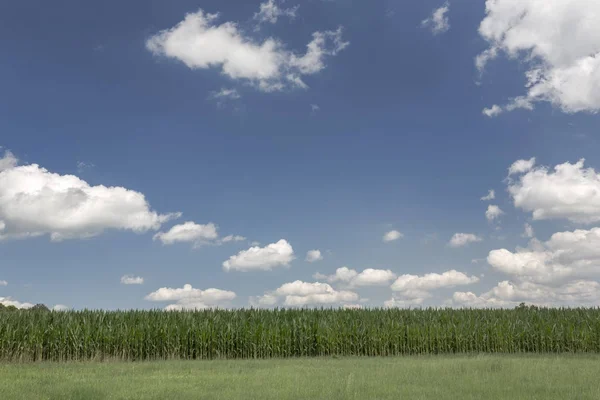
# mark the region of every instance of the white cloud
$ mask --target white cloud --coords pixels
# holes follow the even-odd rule
[[[0,280],[0,286],[7,286],[8,284],[9,283],[5,280]]]
[[[123,275],[120,280],[121,284],[128,285],[142,285],[144,282],[144,278],[138,276],[138,277],[131,275]]]
[[[514,252],[504,249],[492,250],[489,254],[487,260],[492,267],[519,280],[544,284],[559,283],[574,279],[594,278],[600,276],[600,228],[594,228],[590,230],[579,230],[555,233],[548,241],[542,243],[534,239],[526,249],[519,248]]]
[[[496,205],[489,205],[488,208],[485,213],[486,218],[490,223],[505,213]]]
[[[53,307],[52,308],[53,311],[62,312],[71,310],[71,307],[65,306],[67,305],[58,304]]]
[[[13,153],[9,151],[5,151],[4,154],[0,160],[0,172],[16,167],[18,163],[18,159],[15,157]]]
[[[317,261],[323,260],[323,257],[320,251],[321,250],[312,250],[308,251],[306,256],[305,261],[310,262],[308,263],[313,263]]]
[[[574,164],[566,163],[558,165],[551,171],[544,167],[533,168],[514,182],[509,182],[508,190],[513,199],[515,207],[531,212],[534,220],[565,219],[575,223],[589,224],[600,221],[600,175],[592,168],[584,168],[584,159]]]
[[[243,241],[247,239],[246,237],[238,235],[230,235],[223,237],[220,241],[223,243],[236,242]]]
[[[487,195],[480,198],[481,201],[487,201],[494,200],[495,198],[495,191],[490,189]]]
[[[421,276],[406,274],[401,276],[391,285],[391,289],[403,297],[409,299],[424,299],[430,297],[429,292],[436,289],[452,287],[477,283],[480,278],[473,276],[468,276],[461,272],[454,270],[450,270],[441,274],[431,273]]]
[[[268,0],[260,4],[260,8],[259,12],[255,13],[254,18],[256,20],[260,23],[269,23],[273,24],[277,23],[278,19],[283,16],[293,19],[296,17],[299,4],[291,8],[283,9],[279,6],[277,0]]]
[[[180,214],[159,214],[151,210],[143,194],[138,192],[121,187],[92,186],[76,176],[53,173],[35,164],[18,166],[11,161],[2,163],[7,167],[0,172],[0,239],[23,238],[39,236],[49,234],[53,241],[78,238],[89,238],[100,234],[107,229],[129,230],[138,233],[142,233],[159,228],[161,224],[180,216]]]
[[[384,302],[384,308],[408,308],[416,306],[420,306],[426,298],[402,298],[392,297],[392,298]]]
[[[478,296],[471,292],[456,292],[453,296],[453,304],[477,308],[487,307],[488,308],[513,307],[523,302],[540,306],[552,307],[561,306],[596,306],[600,304],[600,283],[595,281],[578,280],[557,286],[549,286],[528,282],[515,283],[507,281],[500,282],[491,290]]]
[[[311,113],[314,114],[318,112],[319,110],[320,112],[320,106],[316,104],[312,104],[310,105],[311,109]]]
[[[167,306],[164,310],[174,310],[197,309],[214,308],[224,303],[234,300],[236,296],[235,292],[212,288],[205,290],[195,289],[190,284],[186,284],[183,288],[161,288],[156,291],[149,294],[145,297],[146,300],[156,302],[176,302]]]
[[[216,100],[218,104],[223,104],[224,101],[229,100],[237,100],[241,98],[241,96],[237,90],[235,89],[231,89],[223,88],[218,91],[211,92],[209,98],[212,99]]]
[[[332,288],[329,284],[316,282],[310,283],[299,281],[284,284],[271,294],[280,298],[284,298],[284,305],[293,307],[313,305],[327,305],[354,302],[359,300],[358,294],[350,291],[338,291]]]
[[[283,43],[276,39],[269,38],[260,43],[243,33],[234,22],[226,22],[220,25],[216,23],[218,15],[205,13],[200,9],[197,13],[188,13],[183,20],[172,28],[160,32],[148,39],[146,46],[153,54],[177,59],[192,69],[218,68],[225,75],[234,80],[239,79],[250,83],[262,91],[271,92],[297,87],[306,88],[307,86],[302,80],[302,76],[315,74],[325,68],[325,58],[336,54],[349,44],[342,39],[342,27],[335,31],[315,32],[312,40],[307,46],[307,52],[300,56],[288,51]]]
[[[512,59],[524,61],[528,66],[526,73],[526,93],[510,101],[507,106],[496,108],[506,112],[518,108],[531,109],[536,102],[546,101],[568,113],[583,112],[597,112],[600,108],[600,50],[596,39],[600,36],[600,2],[592,0],[486,0],[486,16],[479,26],[479,34],[489,42],[490,47],[476,58],[477,68],[483,71],[487,62],[495,58],[500,52],[504,52]]]
[[[13,306],[17,308],[18,309],[26,309],[31,308],[35,305],[31,303],[23,303],[16,300],[14,300],[10,297],[0,297],[0,304],[4,305],[6,307]]]
[[[330,276],[324,275],[318,273],[314,275],[314,279],[324,279],[331,283],[341,282],[346,284],[350,287],[371,286],[378,286],[387,285],[397,277],[391,270],[374,269],[370,268],[366,269],[359,273],[355,270],[344,267],[336,269],[336,273]]]
[[[236,255],[231,256],[228,260],[223,263],[223,267],[225,271],[235,270],[245,272],[257,270],[267,271],[277,267],[284,267],[289,265],[295,258],[292,246],[286,240],[282,239],[275,243],[270,244],[263,248],[257,247],[252,247],[247,250],[241,251]]]
[[[533,238],[534,236],[534,232],[533,228],[530,224],[526,223],[524,225],[524,232],[522,236],[522,237],[529,238]]]
[[[483,114],[489,117],[494,117],[499,115],[504,112],[503,108],[497,105],[494,105],[490,108],[484,108],[482,111]]]
[[[514,162],[509,168],[509,174],[508,172],[509,177],[515,174],[520,174],[525,173],[531,170],[535,165],[536,161],[535,157],[528,160],[521,159]]]
[[[455,233],[449,242],[449,246],[454,248],[463,247],[469,245],[470,243],[481,242],[482,238],[474,234],[466,233]]]
[[[449,11],[450,4],[447,1],[442,7],[435,9],[430,17],[422,21],[421,24],[424,27],[429,27],[434,35],[440,34],[446,32],[450,29],[449,19],[447,15]]]
[[[403,238],[404,236],[402,233],[396,230],[392,230],[392,231],[386,233],[383,237],[383,241],[385,242],[389,242],[397,240]]]
[[[182,242],[192,243],[196,246],[215,240],[218,238],[217,228],[215,224],[211,223],[203,225],[189,221],[182,224],[173,226],[168,232],[160,232],[154,235],[154,240],[160,240],[165,245],[171,245],[175,243]]]

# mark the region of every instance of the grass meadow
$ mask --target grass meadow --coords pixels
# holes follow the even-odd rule
[[[311,358],[256,360],[170,361],[132,363],[128,362],[10,363],[0,364],[1,399],[51,400],[142,399],[211,399],[259,399],[263,400],[306,399],[368,399],[372,400],[397,399],[474,399],[539,400],[600,399],[600,357],[593,355],[480,355],[476,356],[419,356],[376,358]]]

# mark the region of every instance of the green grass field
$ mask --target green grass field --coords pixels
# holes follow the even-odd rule
[[[168,361],[137,363],[114,362],[96,363],[14,363],[0,364],[0,396],[3,400],[22,399],[32,400],[39,399],[178,399],[362,399],[511,399],[600,399],[600,357],[592,355],[532,356],[484,356],[442,356],[371,358],[319,358],[272,360],[196,361]]]

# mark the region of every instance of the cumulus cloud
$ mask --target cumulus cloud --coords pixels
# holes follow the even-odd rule
[[[389,242],[397,240],[403,238],[404,236],[402,233],[396,230],[394,230],[387,232],[383,237],[383,241],[385,242]]]
[[[154,235],[154,240],[160,240],[165,245],[169,245],[180,242],[194,243],[194,245],[200,245],[217,239],[218,236],[216,224],[210,223],[203,225],[189,221],[182,224],[176,225],[166,232],[160,232]]]
[[[490,116],[519,108],[532,109],[536,102],[548,102],[568,113],[583,112],[597,112],[600,108],[600,50],[596,39],[600,36],[600,3],[592,0],[546,1],[542,0],[486,0],[486,16],[480,24],[479,33],[489,44],[489,48],[476,58],[476,65],[482,72],[487,63],[503,52],[512,59],[524,61],[528,67],[525,73],[526,82],[526,93],[513,98],[504,106],[496,105],[490,109]]]
[[[325,59],[335,55],[350,44],[342,39],[342,27],[334,31],[315,32],[305,54],[299,55],[287,50],[285,44],[275,38],[269,38],[260,43],[242,32],[234,22],[217,23],[218,15],[205,13],[202,9],[197,12],[187,14],[183,20],[173,27],[159,32],[147,40],[146,46],[153,54],[179,60],[191,69],[202,69],[215,68],[231,79],[245,81],[266,92],[279,91],[288,88],[307,88],[302,76],[316,74],[325,68]]]
[[[387,285],[397,277],[391,270],[374,269],[370,268],[364,270],[360,273],[347,267],[341,267],[336,270],[335,274],[328,276],[317,273],[314,277],[316,279],[323,279],[330,283],[335,283],[337,282],[346,284],[350,287],[371,286],[383,286]]]
[[[165,307],[165,310],[187,310],[213,308],[219,307],[219,306],[235,299],[237,295],[233,292],[214,288],[203,290],[194,288],[189,283],[180,288],[170,288],[164,287],[147,295],[144,300],[155,302],[176,302]]]
[[[481,242],[482,238],[474,234],[466,233],[455,233],[451,239],[448,244],[449,246],[454,248],[463,247],[476,242]]]
[[[516,161],[509,167],[508,174],[509,177],[516,174],[520,174],[525,173],[531,170],[534,166],[536,162],[536,158],[532,158],[528,160],[521,159]]]
[[[65,305],[59,304],[58,304],[54,306],[53,305],[52,310],[58,312],[62,312],[71,310],[71,307]]]
[[[528,282],[515,283],[507,281],[499,282],[493,289],[478,296],[471,292],[456,292],[453,296],[453,303],[467,307],[480,308],[498,308],[513,307],[523,302],[540,306],[552,307],[561,306],[596,306],[600,304],[600,283],[595,281],[578,280],[557,286],[550,286]]]
[[[182,224],[176,225],[166,232],[160,232],[154,235],[153,239],[161,241],[163,245],[171,245],[177,243],[191,243],[196,248],[206,245],[220,245],[226,243],[243,241],[247,239],[243,236],[237,235],[229,235],[219,239],[218,228],[214,223],[203,224],[199,224],[189,221]]]
[[[129,230],[138,233],[142,233],[160,228],[161,224],[180,216],[179,213],[159,214],[151,209],[143,194],[138,192],[121,187],[92,186],[76,176],[53,173],[35,164],[19,166],[13,161],[2,161],[3,168],[0,172],[0,240],[33,237],[49,234],[52,241],[58,241],[77,238],[89,238],[100,234],[107,229]],[[2,160],[8,159],[12,160],[14,157],[6,152]]]
[[[5,154],[0,158],[0,172],[16,167],[18,163],[18,159],[15,157],[13,153],[7,150],[3,153]]]
[[[259,12],[255,13],[254,20],[256,20],[260,23],[268,23],[275,24],[280,17],[288,17],[293,20],[297,16],[297,12],[299,8],[299,5],[289,8],[281,8],[276,0],[268,0],[260,4],[260,8]]]
[[[4,305],[6,307],[13,306],[17,308],[18,309],[27,309],[31,308],[35,305],[34,304],[25,302],[25,303],[15,300],[10,297],[0,297],[0,304]]]
[[[494,200],[495,198],[495,191],[490,189],[487,195],[480,198],[481,201],[487,201]]]
[[[449,19],[447,15],[449,13],[450,5],[447,1],[442,7],[435,9],[430,17],[422,21],[421,24],[424,27],[429,27],[434,35],[440,34],[449,31],[450,27]]]
[[[8,284],[9,283],[5,280],[0,280],[0,286],[7,286]]]
[[[282,301],[284,306],[295,307],[326,305],[341,305],[349,303],[353,303],[359,300],[358,294],[350,291],[342,290],[340,291],[336,290],[328,284],[319,282],[309,283],[298,280],[294,282],[284,284],[273,292],[267,293],[262,297],[250,299],[255,305],[272,306]]]
[[[487,260],[492,267],[517,279],[530,282],[547,284],[564,282],[570,279],[581,279],[597,277],[600,273],[600,228],[594,228],[590,230],[579,230],[554,233],[547,242],[540,242],[534,239],[527,248],[519,248],[514,252],[504,249],[492,250],[489,254]]]
[[[305,261],[310,262],[308,263],[313,263],[318,261],[323,260],[323,257],[320,251],[321,250],[312,250],[308,251],[306,256]]]
[[[409,308],[422,305],[426,297],[420,298],[400,298],[393,296],[392,298],[384,302],[384,308]]]
[[[491,222],[497,219],[502,215],[505,213],[496,205],[489,205],[488,208],[485,213],[486,219],[490,222]]]
[[[386,302],[386,307],[404,307],[414,305],[422,304],[424,300],[431,297],[431,291],[443,288],[449,288],[457,286],[474,284],[478,282],[480,278],[473,276],[469,276],[461,272],[455,270],[451,270],[441,274],[431,273],[421,276],[406,274],[401,276],[391,285],[391,289],[396,292],[394,297],[390,301]]]
[[[277,242],[270,244],[263,248],[256,246],[240,252],[236,255],[231,256],[228,260],[223,263],[223,267],[225,271],[235,270],[245,272],[256,270],[268,271],[278,267],[284,267],[289,265],[294,259],[294,252],[292,246],[286,240],[282,239]]]
[[[130,275],[123,275],[120,280],[121,284],[128,285],[142,285],[144,282],[144,278],[142,277]]]
[[[531,169],[525,174],[519,176],[518,180],[509,182],[508,190],[513,199],[515,207],[531,212],[534,220],[565,219],[575,223],[590,224],[600,221],[600,175],[592,168],[585,168],[583,159],[574,164],[568,162],[555,166],[553,172],[544,166]]]

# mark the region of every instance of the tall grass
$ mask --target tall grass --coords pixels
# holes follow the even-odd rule
[[[318,310],[209,310],[190,312],[137,311],[87,311],[65,312],[25,311],[0,312],[0,360],[15,360],[30,361],[47,360],[60,361],[120,359],[124,360],[254,358],[317,356],[383,356],[466,353],[559,353],[600,352],[600,309],[551,309],[527,308],[499,310],[465,310],[443,309],[407,310],[395,309],[347,310],[322,309]]]

